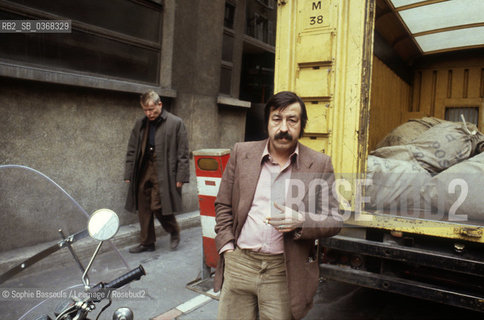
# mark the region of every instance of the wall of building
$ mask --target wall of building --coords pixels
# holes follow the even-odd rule
[[[123,181],[124,165],[127,142],[135,120],[143,115],[139,103],[139,86],[132,86],[124,92],[119,86],[114,90],[96,89],[96,80],[87,85],[74,83],[63,85],[58,74],[51,84],[48,79],[33,74],[38,81],[20,79],[9,75],[0,77],[0,112],[3,120],[0,127],[0,165],[17,164],[30,167],[39,171],[51,178],[68,192],[89,215],[98,208],[110,208],[118,213],[122,224],[137,223],[137,216],[123,209],[128,186]],[[244,140],[247,108],[217,103],[219,96],[223,27],[225,0],[166,0],[164,8],[163,36],[161,52],[162,58],[160,84],[165,107],[183,119],[187,127],[190,151],[208,148],[231,148],[234,143]],[[45,195],[32,193],[43,188],[44,182],[32,183],[29,190],[22,185],[30,180],[29,174],[19,179],[0,170],[0,192],[8,197],[0,196],[0,232],[2,236],[0,251],[58,239],[57,228],[63,228],[69,234],[85,227],[85,219],[78,208],[72,208],[64,195],[56,191],[45,190]],[[183,187],[184,213],[198,209],[197,188],[193,160],[191,160],[191,181]],[[19,230],[24,230],[28,237],[18,237]],[[19,190],[6,193],[13,186]]]
[[[177,97],[173,102],[173,112],[182,117],[187,125],[191,151],[209,148],[231,148],[235,142],[244,141],[246,109],[241,108],[224,106],[217,103],[220,84],[220,64],[222,53],[223,24],[225,1],[221,0],[212,1],[202,0],[176,0],[173,69],[173,86],[177,91]],[[190,208],[197,208],[198,204],[196,182],[194,181],[184,187],[191,196],[184,198],[184,204]],[[191,169],[194,173],[194,165],[191,161]]]
[[[13,164],[27,166],[41,172],[52,179],[77,201],[89,214],[100,208],[109,208],[118,213],[123,224],[132,223],[138,220],[136,216],[123,210],[127,186],[123,181],[124,164],[127,142],[134,120],[143,114],[138,106],[138,95],[22,80],[0,78],[0,112],[3,120],[0,128],[0,165]],[[0,249],[24,246],[44,241],[58,239],[57,229],[61,227],[68,232],[75,232],[85,228],[85,220],[80,214],[80,210],[70,210],[66,196],[60,193],[49,193],[50,184],[31,185],[31,181],[37,180],[34,176],[22,178],[23,183],[19,185],[8,179],[13,173],[0,169],[0,187],[3,191],[0,203],[1,216],[0,231],[2,238]],[[29,236],[18,236],[23,233]]]
[[[138,103],[138,93],[130,93],[0,77],[0,112],[4,120],[0,129],[0,165],[17,164],[27,166],[42,172],[60,185],[90,214],[95,210],[104,207],[111,208],[119,214],[122,224],[135,223],[138,217],[124,210],[127,185],[122,181],[127,141],[135,119],[143,115]],[[246,109],[216,104],[219,93],[221,49],[223,28],[224,1],[166,1],[165,16],[172,19],[171,39],[163,39],[164,46],[171,45],[173,50],[162,49],[165,55],[164,60],[171,62],[171,69],[163,65],[160,83],[177,92],[175,97],[165,97],[165,107],[182,118],[187,126],[190,151],[205,148],[230,148],[235,143],[244,139]],[[74,232],[84,227],[84,219],[77,209],[70,209],[63,194],[55,192],[49,195],[49,201],[42,200],[42,195],[30,196],[20,191],[27,189],[17,183],[18,192],[8,192],[9,200],[2,197],[1,214],[2,250],[58,239],[57,228],[62,227],[68,232]],[[198,210],[198,200],[193,161],[191,167],[191,182],[183,187],[184,212]],[[1,191],[9,189],[14,179],[9,171],[0,187]],[[30,233],[21,239],[16,235],[20,229]],[[43,182],[32,187],[32,192],[42,188]],[[29,176],[20,181],[30,181]],[[8,205],[14,203],[26,205]]]

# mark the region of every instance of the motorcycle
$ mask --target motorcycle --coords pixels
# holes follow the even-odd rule
[[[116,213],[109,209],[99,209],[89,216],[83,208],[63,189],[51,179],[36,170],[24,166],[2,165],[0,169],[0,207],[6,213],[15,214],[14,218],[4,219],[6,227],[1,230],[3,239],[17,239],[8,243],[17,249],[6,250],[0,243],[0,261],[11,260],[10,264],[0,263],[0,312],[2,319],[35,320],[80,320],[99,319],[106,309],[113,305],[113,297],[118,308],[111,317],[116,320],[132,320],[134,315],[131,309],[121,305],[123,299],[131,301],[137,297],[128,291],[130,282],[139,279],[146,274],[142,264],[131,270],[111,240],[119,230],[120,221]],[[25,218],[33,209],[36,213],[37,221]],[[81,270],[81,283],[75,279],[76,268]],[[57,234],[51,230],[53,221],[58,224]],[[100,280],[120,274],[114,280],[107,282]],[[34,245],[44,239],[49,240],[39,245]],[[18,237],[29,233],[31,237]],[[66,231],[73,234],[66,237]],[[89,257],[88,251],[95,252]],[[51,240],[60,236],[60,240]],[[83,263],[89,258],[87,265]],[[107,242],[109,246],[102,246]]]

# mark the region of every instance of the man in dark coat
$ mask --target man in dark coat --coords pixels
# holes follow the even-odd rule
[[[182,210],[181,191],[183,184],[189,182],[189,166],[187,132],[181,119],[165,110],[158,94],[151,90],[141,95],[140,102],[145,116],[137,120],[131,133],[127,150],[124,180],[130,184],[125,207],[129,212],[138,212],[140,227],[140,244],[130,249],[131,254],[146,251],[153,251],[155,247],[154,215],[158,218],[162,226],[171,236],[170,246],[172,250],[176,249],[180,240],[180,231],[174,214]]]
[[[334,175],[330,157],[312,150],[297,142],[303,133],[307,118],[304,102],[292,92],[281,92],[270,98],[265,107],[265,117],[269,138],[263,141],[239,143],[235,146],[223,175],[216,201],[216,246],[220,256],[214,280],[214,291],[222,289],[219,304],[218,319],[236,318],[241,319],[301,319],[311,307],[319,281],[319,267],[315,239],[332,236],[338,233],[342,225],[342,219],[338,212],[338,203],[332,192]]]

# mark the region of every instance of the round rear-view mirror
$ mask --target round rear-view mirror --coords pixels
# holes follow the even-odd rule
[[[91,237],[97,240],[102,241],[110,239],[116,234],[119,228],[119,219],[116,213],[109,209],[99,209],[93,213],[89,219],[88,226],[88,231]]]

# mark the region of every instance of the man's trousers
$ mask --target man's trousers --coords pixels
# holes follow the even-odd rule
[[[148,159],[141,172],[141,176],[138,187],[138,214],[140,225],[140,243],[146,246],[154,244],[156,240],[154,225],[154,215],[159,220],[163,228],[169,233],[174,236],[178,236],[180,230],[178,224],[174,215],[162,215],[162,206],[158,181],[155,165],[153,159]]]
[[[259,320],[288,320],[292,319],[285,267],[284,257],[282,254],[276,255],[268,255],[237,248],[232,252],[227,252],[223,253],[225,262],[224,273],[224,280],[221,293],[218,311],[218,319],[222,320],[229,319],[240,319],[255,320],[259,313]]]

